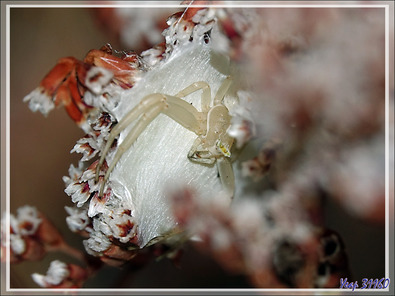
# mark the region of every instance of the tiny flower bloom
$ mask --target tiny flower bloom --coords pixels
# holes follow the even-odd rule
[[[87,73],[86,81],[86,85],[93,93],[97,95],[102,93],[103,91],[103,86],[107,85],[111,80],[113,77],[113,73],[110,71],[103,68],[97,67],[92,67]]]
[[[39,216],[39,214],[35,208],[30,206],[24,206],[17,209],[17,216],[15,217],[11,214],[10,220],[10,224],[14,232],[23,236],[26,235],[31,235],[35,234],[40,225],[42,220]]]
[[[29,108],[34,112],[39,111],[46,116],[49,112],[55,108],[55,104],[53,103],[51,99],[45,92],[43,88],[37,88],[24,98],[24,102],[29,102]]]
[[[9,246],[11,262],[20,262],[24,260],[33,260],[33,261],[42,259],[46,252],[44,244],[39,237],[40,228],[42,225],[43,219],[35,208],[30,206],[24,206],[17,209],[17,216],[10,214],[10,246]],[[4,216],[1,223],[2,225],[2,234],[1,238],[2,252],[2,260],[6,260],[4,251],[7,245],[5,239],[6,223],[6,219]]]
[[[32,275],[33,279],[36,283],[42,287],[55,286],[59,285],[61,283],[69,276],[69,272],[66,264],[60,261],[56,260],[52,261],[46,275],[42,275],[35,273]]]
[[[65,209],[69,216],[65,219],[71,231],[76,232],[82,231],[86,231],[90,228],[88,227],[91,223],[91,219],[88,217],[86,209],[82,208],[72,207],[67,207],[66,205]]]
[[[57,260],[54,261],[52,261],[46,275],[37,274],[37,273],[32,274],[33,280],[40,286],[46,288],[74,288],[81,287],[83,283],[86,279],[88,274],[86,270],[74,264],[67,264]]]

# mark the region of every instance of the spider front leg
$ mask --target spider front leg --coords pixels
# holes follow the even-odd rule
[[[136,107],[128,114],[115,126],[111,132],[96,169],[96,175],[95,180],[98,181],[100,169],[104,162],[105,158],[109,151],[116,137],[128,126],[144,112],[145,112],[155,104],[157,104],[158,98],[160,99],[163,95],[159,94],[151,94],[144,98],[137,107]],[[201,105],[202,113],[206,113],[210,110],[211,96],[210,86],[206,82],[200,81],[195,83],[194,83],[182,90],[173,97],[171,97],[174,104],[179,107],[179,112],[175,111],[178,117],[183,117],[188,116],[189,112],[193,114],[193,118],[199,117],[201,122],[204,120],[201,115],[196,114],[197,110],[182,100],[177,100],[176,98],[180,99],[192,93],[202,89],[203,93],[202,94]],[[188,112],[183,116],[182,114],[183,108]],[[186,128],[192,130],[191,126]]]
[[[214,102],[214,106],[221,104],[232,83],[232,78],[229,76],[227,76],[223,83],[222,83],[215,96],[214,99],[213,104]]]
[[[210,165],[214,164],[216,161],[219,176],[221,180],[222,185],[230,197],[233,198],[235,188],[235,184],[234,175],[229,152],[222,146],[223,152],[220,147],[215,148],[218,149],[222,152],[227,154],[229,156],[221,155],[217,155],[217,159],[214,155],[208,148],[204,148],[204,143],[207,143],[203,137],[198,137],[193,144],[188,154],[188,158],[192,161],[199,163]],[[218,147],[219,140],[216,140]]]
[[[232,198],[233,198],[235,189],[235,181],[234,174],[231,162],[229,158],[222,157],[224,158],[221,158],[217,159],[217,165],[218,171],[221,181],[222,184],[228,195]]]
[[[181,98],[182,98],[187,96],[192,93],[202,89],[201,107],[201,111],[205,113],[208,113],[210,109],[211,97],[211,91],[210,87],[207,83],[203,81],[199,81],[192,84],[181,91],[174,96]]]
[[[204,131],[203,123],[205,122],[203,113],[202,113],[185,101],[180,98],[162,94],[156,93],[144,97],[141,102],[120,120],[120,122],[115,126],[111,132],[96,169],[96,182],[98,181],[100,169],[104,162],[105,158],[111,147],[116,137],[128,126],[134,121],[137,120],[137,122],[118,148],[110,165],[107,170],[99,192],[99,196],[103,196],[104,187],[112,171],[122,156],[124,152],[128,150],[131,146],[152,120],[153,120],[161,113],[165,114],[186,128],[199,135]]]

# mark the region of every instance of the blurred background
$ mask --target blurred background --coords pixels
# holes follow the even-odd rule
[[[52,220],[72,246],[83,250],[82,239],[79,235],[70,232],[65,222],[66,214],[64,206],[72,206],[70,199],[64,192],[63,176],[67,175],[70,163],[78,164],[79,155],[69,153],[77,140],[84,135],[61,108],[50,113],[48,117],[30,111],[27,104],[22,101],[27,94],[38,86],[40,81],[61,57],[72,56],[82,60],[90,49],[98,48],[110,42],[115,50],[132,49],[139,52],[160,41],[161,36],[156,34],[165,27],[165,19],[172,13],[167,9],[150,9],[135,15],[154,17],[159,21],[151,30],[153,37],[148,33],[126,37],[120,36],[118,27],[125,24],[114,22],[113,11],[77,8],[11,8],[11,115],[11,210],[14,214],[17,208],[25,204],[34,206]],[[131,271],[108,267],[103,270],[86,284],[86,287],[98,288],[119,287],[134,287],[149,288],[162,287],[199,288],[222,287],[232,288],[239,287],[250,287],[248,281],[241,276],[228,274],[211,259],[188,247],[181,260],[180,268],[174,267],[169,261],[153,262],[131,276]],[[385,264],[384,225],[380,223],[372,223],[351,215],[331,199],[326,199],[325,204],[325,220],[326,226],[338,232],[344,240],[349,257],[352,274],[355,279],[383,277]],[[11,267],[11,286],[17,288],[37,288],[30,275],[35,272],[45,274],[50,262],[55,259],[71,261],[62,254],[51,254],[41,262],[25,262]],[[138,21],[143,24],[144,16]]]

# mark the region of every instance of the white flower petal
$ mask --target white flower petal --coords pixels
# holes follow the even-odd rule
[[[20,235],[12,234],[10,234],[10,246],[12,250],[16,255],[19,255],[23,254],[26,250],[26,246],[25,242]]]
[[[45,288],[46,286],[47,288],[47,284],[45,280],[45,276],[37,273],[33,273],[32,276],[33,281],[41,287]]]
[[[87,87],[95,94],[98,95],[102,93],[103,89],[111,80],[113,76],[112,72],[106,69],[99,67],[93,67],[88,70],[85,82]]]
[[[66,264],[58,260],[54,260],[56,261],[52,261],[46,275],[44,276],[36,273],[32,274],[32,277],[35,282],[42,287],[55,286],[60,284],[68,277],[70,273]]]
[[[83,192],[83,188],[84,184],[72,183],[71,184],[67,186],[65,190],[64,190],[67,195],[71,196],[71,198],[73,203],[77,203],[77,207],[82,207],[89,198],[89,192]]]
[[[36,209],[36,208],[29,206],[24,206],[17,209],[17,217],[16,217],[18,225],[18,229],[17,233],[21,234],[22,236],[25,235],[33,235],[37,230],[42,220],[38,217],[38,213]]]
[[[97,252],[98,253],[102,252],[106,250],[111,246],[111,242],[110,241],[102,232],[98,231],[95,231],[90,234],[90,238],[89,239],[84,241],[84,246],[88,253],[92,253],[91,251]]]
[[[66,205],[65,209],[66,211],[69,215],[70,216],[66,217],[66,221],[71,231],[73,231],[73,232],[86,230],[86,228],[90,223],[90,219],[87,214],[87,210],[85,209],[78,208],[74,207],[67,207]]]
[[[51,98],[47,95],[45,91],[42,87],[38,87],[26,96],[24,97],[23,101],[25,102],[29,102],[29,108],[34,112],[39,111],[46,116],[53,109],[54,109],[55,105]]]
[[[47,272],[46,280],[49,284],[56,285],[60,284],[63,280],[67,278],[70,274],[66,264],[58,260],[56,260],[51,262],[50,266]]]

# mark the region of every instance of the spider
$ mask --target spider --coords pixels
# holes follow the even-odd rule
[[[232,146],[234,139],[227,134],[227,130],[230,125],[231,117],[227,108],[223,103],[224,98],[228,91],[232,83],[232,78],[228,75],[219,88],[213,100],[213,106],[210,108],[211,98],[211,90],[209,84],[203,81],[199,81],[192,84],[182,90],[175,95],[171,95],[160,93],[153,93],[144,97],[141,102],[125,115],[111,131],[110,135],[101,155],[99,162],[96,168],[96,182],[98,182],[100,170],[104,163],[105,159],[113,144],[117,136],[126,128],[136,120],[136,123],[119,146],[114,157],[105,174],[103,182],[100,187],[99,196],[103,196],[104,189],[105,185],[109,178],[111,173],[123,155],[132,145],[148,125],[161,113],[166,115],[187,129],[193,132],[198,136],[194,142],[187,156],[193,162],[210,165],[216,162],[221,182],[228,195],[233,198],[234,188],[234,175],[230,159]],[[202,89],[201,106],[201,112],[182,98]]]

